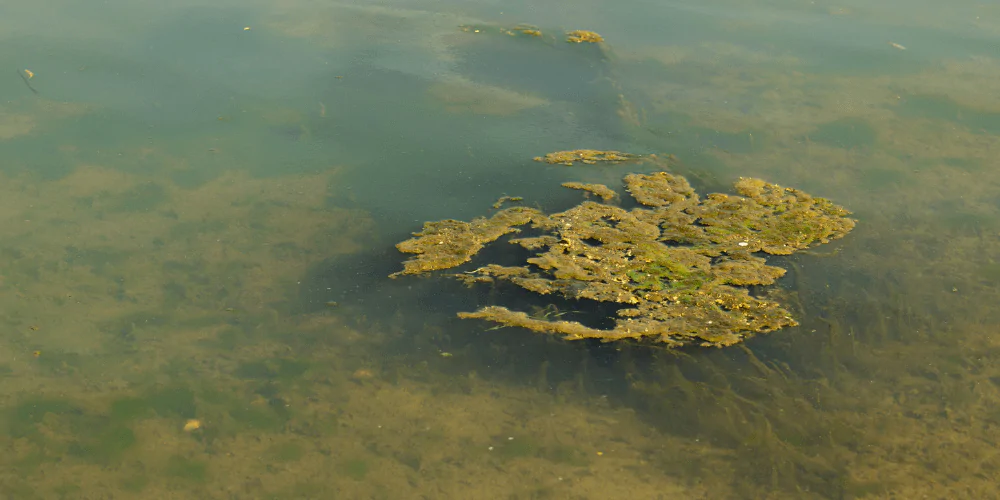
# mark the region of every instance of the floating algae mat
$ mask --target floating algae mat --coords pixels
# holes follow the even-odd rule
[[[468,262],[487,245],[508,234],[517,234],[509,241],[535,253],[523,266],[488,265],[452,276],[469,284],[507,282],[541,295],[557,294],[566,298],[618,304],[612,329],[598,329],[577,322],[533,316],[496,305],[458,314],[462,318],[476,318],[576,339],[590,338],[603,340],[646,339],[673,347],[688,344],[723,346],[733,345],[754,334],[797,325],[789,312],[776,302],[750,293],[749,286],[771,285],[787,271],[767,264],[763,255],[785,255],[844,236],[855,226],[848,211],[822,198],[755,179],[743,178],[734,185],[737,195],[711,194],[701,199],[683,177],[665,172],[626,175],[625,187],[639,205],[629,211],[616,205],[587,201],[560,213],[547,214],[530,207],[510,207],[469,222],[446,220],[425,223],[422,231],[396,246],[401,252],[415,254],[394,277],[454,268]],[[605,186],[590,186],[592,191],[611,190]]]
[[[583,149],[578,150],[554,152],[546,154],[544,157],[534,157],[535,161],[568,166],[572,166],[578,162],[590,165],[596,164],[599,162],[615,164],[640,158],[636,155],[629,154],[616,151],[606,151]]]

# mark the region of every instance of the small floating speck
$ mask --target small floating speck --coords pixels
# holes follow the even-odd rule
[[[894,48],[898,50],[906,50],[906,47],[900,44],[893,42],[888,42],[889,45]]]

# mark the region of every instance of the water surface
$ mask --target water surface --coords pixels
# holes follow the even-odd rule
[[[105,2],[95,6],[53,0],[0,7],[0,94],[0,447],[0,497],[22,498],[996,498],[1000,353],[996,339],[1000,243],[1000,62],[995,55],[1000,9],[986,3],[769,1],[577,2],[388,2],[377,6],[319,1]],[[791,270],[780,286],[801,324],[730,348],[671,352],[649,346],[575,343],[454,318],[498,298],[437,279],[388,280],[403,258],[392,246],[428,220],[482,216],[505,194],[552,211],[567,208],[582,198],[557,186],[568,180],[618,185],[629,166],[566,168],[531,161],[548,152],[579,147],[677,155],[675,169],[702,192],[725,191],[738,177],[754,176],[831,199],[855,212],[859,227],[844,240],[775,262]],[[566,44],[561,35],[570,29],[594,29],[607,39],[603,46]],[[546,37],[510,36],[503,31],[520,23],[536,25]],[[29,68],[35,95],[17,75]]]

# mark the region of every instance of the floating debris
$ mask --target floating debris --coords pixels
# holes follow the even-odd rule
[[[39,94],[39,92],[33,87],[29,81],[31,79],[35,76],[34,72],[28,69],[18,69],[17,72],[20,77],[29,90],[34,94]]]
[[[481,33],[485,31],[485,27],[476,26],[472,25],[460,25],[459,30],[470,33],[477,33],[475,34]]]
[[[900,44],[893,42],[888,42],[889,45],[894,48],[898,50],[906,50],[906,47]]]
[[[464,32],[477,34],[491,32],[497,32],[511,36],[517,36],[524,35],[532,37],[542,37],[543,33],[538,27],[527,24],[519,24],[511,28],[483,25],[460,25],[458,29]]]
[[[575,30],[567,33],[567,42],[574,43],[597,43],[605,41],[603,37],[595,32],[584,30]]]
[[[197,419],[188,419],[185,423],[183,427],[183,431],[189,433],[202,428],[202,422]]]
[[[605,162],[615,164],[622,162],[640,159],[642,156],[625,153],[617,151],[607,151],[584,149],[564,151],[549,153],[542,157],[535,157],[534,161],[571,166],[576,162],[587,164],[595,164],[599,162]]]
[[[623,179],[627,190],[642,206],[630,210],[589,200],[551,216],[522,206],[505,209],[491,217],[465,222],[450,220],[425,223],[424,230],[396,246],[402,252],[415,254],[394,277],[451,268],[469,261],[485,245],[528,225],[536,235],[513,238],[509,242],[537,252],[522,266],[488,265],[453,276],[470,285],[505,281],[541,295],[557,294],[567,298],[620,305],[611,329],[598,329],[554,315],[531,315],[496,305],[458,315],[562,336],[570,340],[591,338],[606,341],[647,339],[673,347],[688,344],[727,347],[753,335],[798,324],[788,311],[765,295],[751,294],[747,287],[769,285],[785,274],[785,269],[769,265],[756,253],[784,255],[844,236],[856,225],[848,211],[822,198],[755,179],[741,179],[734,185],[738,195],[712,194],[701,200],[683,177],[663,172],[648,174],[630,174]],[[572,183],[571,187],[595,192],[615,192],[606,186]]]

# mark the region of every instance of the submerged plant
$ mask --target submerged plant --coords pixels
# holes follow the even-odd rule
[[[846,235],[855,225],[848,211],[824,199],[755,179],[740,179],[734,186],[739,195],[711,194],[701,200],[683,177],[660,172],[628,175],[624,180],[626,189],[641,206],[629,210],[609,204],[587,201],[560,213],[546,214],[534,208],[514,207],[468,222],[449,220],[425,223],[423,230],[396,246],[401,252],[415,254],[394,277],[453,268],[467,262],[486,245],[527,225],[539,234],[509,240],[536,253],[522,266],[488,265],[454,276],[469,284],[505,281],[541,295],[557,294],[567,298],[619,304],[612,329],[600,329],[557,317],[533,315],[492,305],[473,312],[458,313],[461,318],[476,318],[563,336],[568,339],[592,338],[601,340],[646,339],[674,346],[694,343],[705,346],[729,346],[752,335],[798,324],[790,313],[773,300],[751,294],[748,285],[772,285],[786,270],[768,264],[760,254],[784,255]],[[590,192],[612,191],[604,185],[585,185]]]

